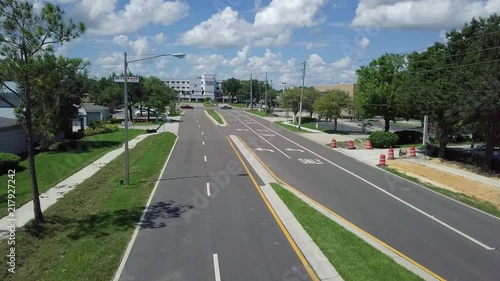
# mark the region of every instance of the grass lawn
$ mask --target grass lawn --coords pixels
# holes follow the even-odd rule
[[[35,156],[35,161],[39,191],[42,193],[99,158],[108,152],[118,148],[124,143],[123,129],[116,132],[85,137],[81,139],[79,144],[76,149],[67,150],[63,151],[45,152],[40,153]],[[28,160],[24,159],[16,170],[15,182],[16,192],[15,202],[17,208],[32,200],[32,191]],[[7,215],[7,206],[8,200],[7,187],[0,189],[0,217]],[[144,130],[130,129],[128,132],[130,139],[146,132]],[[0,182],[7,183],[8,175],[0,175]]]
[[[276,121],[273,123],[288,130],[294,132],[308,133],[310,132],[293,126],[283,124],[282,121]]]
[[[224,123],[220,115],[219,114],[219,113],[212,109],[208,110],[207,109],[207,113],[211,116],[220,124],[224,124]]]
[[[478,209],[488,213],[495,216],[500,217],[500,210],[494,205],[490,203],[482,201],[470,196],[460,193],[455,192],[432,185],[433,184],[423,182],[416,178],[407,175],[393,168],[385,167],[382,168],[389,172],[411,181],[444,195],[451,198]]]
[[[158,125],[158,126],[164,123],[163,122],[162,120],[161,122],[161,118],[159,121],[155,123],[156,122],[151,121],[147,122],[137,122],[133,124],[135,126],[133,127],[147,126],[154,125]]]
[[[320,213],[296,196],[278,184],[272,183],[271,185],[296,218],[325,255],[345,281],[354,280],[421,280],[420,278],[397,263],[358,237],[342,227],[332,220]]]
[[[273,116],[271,115],[266,115],[265,111],[253,110],[249,110],[248,112],[255,115],[263,117],[269,116]]]
[[[46,222],[41,229],[36,229],[30,224],[16,232],[16,274],[7,273],[6,255],[2,254],[0,268],[2,280],[42,281],[47,280],[111,280],[119,264],[136,225],[140,218],[146,202],[153,188],[165,161],[175,141],[175,134],[163,133],[148,137],[130,151],[130,186],[120,186],[119,181],[123,176],[123,154],[114,160],[55,204],[45,212]],[[151,222],[158,216],[174,215],[184,211],[185,206],[177,206],[172,202],[167,201],[157,206],[151,206],[153,210]],[[0,246],[0,253],[7,253],[9,246],[3,242]],[[143,227],[165,227],[160,225],[143,225]]]

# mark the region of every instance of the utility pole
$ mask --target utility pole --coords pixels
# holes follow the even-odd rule
[[[252,74],[251,72],[250,79],[250,97],[251,109],[253,112],[253,91],[252,87],[253,81]]]
[[[128,115],[129,111],[128,105],[129,101],[128,96],[128,92],[127,83],[128,79],[127,74],[127,66],[128,68],[127,55],[125,51],[124,54],[124,106],[125,110],[124,111],[124,144],[125,148],[124,153],[125,162],[124,160],[125,176],[125,184],[129,186],[129,161],[128,128],[129,117]]]
[[[269,107],[272,107],[270,106],[272,103],[272,97],[271,96],[269,100],[268,104],[269,102]],[[273,82],[271,78],[270,83],[271,89],[273,89],[273,85],[272,87],[273,83]]]
[[[306,65],[306,61],[304,61],[303,64],[303,69],[302,82],[302,86],[300,100],[299,111],[299,115],[298,128],[300,129],[301,127],[302,108],[303,106],[303,96],[304,92],[305,78]]]
[[[265,115],[267,115],[267,92],[268,84],[267,75],[267,71],[265,74],[265,103],[264,103],[266,107],[265,108]]]

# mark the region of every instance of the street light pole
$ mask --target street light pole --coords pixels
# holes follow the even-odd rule
[[[184,58],[185,54],[183,53],[167,54],[163,54],[145,58],[129,61],[127,61],[127,55],[125,51],[124,53],[124,93],[125,114],[124,117],[124,137],[125,147],[124,145],[125,150],[124,155],[125,159],[124,163],[125,173],[125,184],[128,185],[129,183],[129,156],[128,133],[128,121],[129,117],[128,112],[129,114],[128,105],[128,93],[127,84],[128,80],[127,75],[128,64],[131,63],[160,57],[167,56],[171,56],[179,58]]]
[[[125,51],[124,53],[124,108],[125,112],[124,119],[124,138],[125,150],[124,155],[125,159],[124,163],[125,167],[125,184],[128,185],[129,183],[129,157],[128,136],[128,115],[129,111],[128,106],[128,98],[127,79],[128,81],[127,74],[128,63],[127,60],[127,55]]]

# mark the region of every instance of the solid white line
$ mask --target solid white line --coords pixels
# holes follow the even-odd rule
[[[291,157],[286,154],[285,153],[270,142],[246,124],[237,117],[233,115],[234,117],[244,125],[250,130],[269,144],[285,156],[290,159]]]
[[[166,168],[170,158],[173,152],[179,137],[177,136],[175,141],[164,165],[157,181],[150,195],[142,214],[138,224],[137,224],[131,239],[128,245],[120,264],[115,274],[113,281],[118,281],[120,277],[132,248],[144,219],[147,212],[151,203],[152,199],[154,196],[157,188],[160,182],[161,177],[163,174]]]
[[[211,196],[210,187],[210,185],[208,181],[206,184],[207,191],[207,195],[210,196]]]
[[[207,162],[207,158],[205,154],[204,157],[204,161]]]
[[[256,121],[256,123],[268,129],[273,132],[277,135],[300,147],[314,155],[319,158],[320,158],[336,167],[345,172],[375,188],[396,200],[405,205],[440,224],[467,239],[488,250],[494,250],[495,248],[489,246],[477,240],[453,227],[418,208],[403,200],[371,182],[342,167],[319,155],[312,151],[297,143],[274,131],[268,127]]]
[[[198,123],[198,120],[196,120],[196,123]]]
[[[220,272],[218,258],[218,254],[213,254],[214,271],[215,273],[215,281],[221,281],[221,277]]]
[[[202,143],[203,147],[205,144],[205,142],[203,140]]]
[[[202,135],[204,135],[204,132],[201,132]]]

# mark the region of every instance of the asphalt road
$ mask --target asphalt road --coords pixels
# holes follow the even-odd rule
[[[125,264],[119,280],[197,280],[243,280],[311,280],[304,273],[304,267],[269,210],[228,142],[224,130],[220,130],[210,122],[201,110],[187,110],[180,124],[178,141],[152,200],[151,205]]]
[[[409,182],[388,174],[376,167],[362,163],[343,154],[308,140],[260,118],[235,109],[221,112],[231,126],[225,129],[226,133],[240,136],[258,156],[278,177],[325,206],[436,274],[448,280],[500,280],[500,219],[490,216]]]

